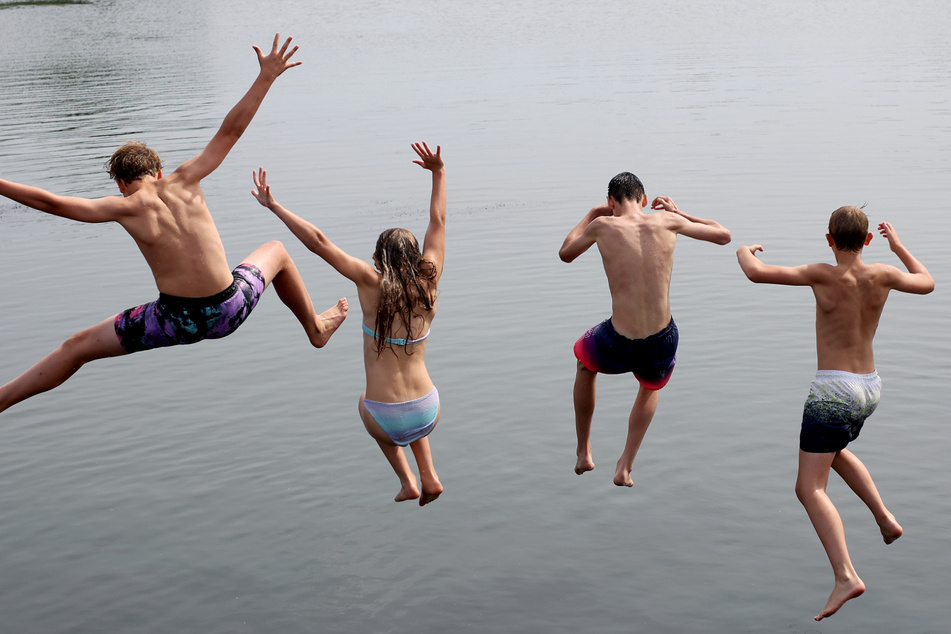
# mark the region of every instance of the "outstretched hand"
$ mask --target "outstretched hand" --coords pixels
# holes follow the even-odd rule
[[[656,210],[663,210],[677,213],[681,213],[679,209],[670,196],[657,196],[651,204],[651,209]]]
[[[295,45],[289,52],[287,50],[293,38],[288,37],[279,50],[280,34],[276,32],[270,53],[265,56],[259,46],[253,46],[258,58],[261,69],[261,74],[272,80],[280,75],[289,68],[302,64],[302,61],[291,62],[288,60],[295,54],[299,47]]]
[[[270,188],[266,182],[266,172],[263,167],[256,172],[252,173],[254,184],[256,189],[251,192],[254,197],[261,205],[270,209],[275,202],[275,200],[271,193]]]
[[[412,146],[414,150],[420,158],[420,160],[413,160],[414,163],[424,168],[434,172],[444,168],[444,163],[440,155],[441,147],[437,144],[437,151],[433,153],[425,142],[421,143],[413,143]]]

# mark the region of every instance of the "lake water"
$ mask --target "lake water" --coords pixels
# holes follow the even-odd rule
[[[0,177],[72,195],[96,197],[116,194],[101,164],[127,138],[149,141],[171,169],[200,150],[257,73],[252,44],[267,46],[275,31],[294,36],[303,65],[279,78],[248,132],[204,187],[232,264],[270,238],[286,242],[320,309],[355,290],[250,198],[251,171],[263,164],[280,201],[322,227],[343,249],[368,258],[379,231],[394,224],[424,231],[430,179],[413,162],[412,141],[441,143],[450,181],[447,263],[427,359],[444,407],[431,443],[446,493],[430,507],[392,503],[399,483],[355,414],[363,379],[358,309],[324,350],[310,349],[295,320],[270,291],[242,330],[227,340],[92,363],[59,389],[16,406],[0,418],[0,630],[12,632],[942,632],[948,629],[951,550],[946,386],[951,367],[948,329],[951,219],[951,9],[938,0],[757,3],[691,0],[668,2],[306,2],[92,0],[84,5],[0,7]],[[762,242],[766,261],[788,265],[832,259],[823,235],[832,209],[864,202],[872,224],[888,219],[938,282],[929,297],[893,295],[881,322],[876,349],[885,397],[854,449],[865,461],[906,536],[886,549],[865,506],[833,475],[830,492],[844,519],[852,558],[869,590],[828,621],[812,622],[833,584],[828,562],[794,491],[800,410],[816,365],[810,290],[751,285],[734,261],[737,246]],[[596,471],[574,476],[573,341],[611,310],[599,258],[593,251],[569,266],[556,257],[563,238],[590,207],[603,201],[609,177],[627,169],[641,176],[650,197],[668,193],[689,213],[716,219],[734,231],[729,247],[680,240],[670,296],[682,337],[678,364],[635,465],[633,490],[611,484],[636,386],[630,377],[601,377],[593,434]],[[80,328],[155,296],[154,283],[135,245],[118,226],[77,224],[2,201],[0,267],[6,272],[0,317],[0,381],[9,380]],[[866,249],[865,259],[900,264],[880,237]]]

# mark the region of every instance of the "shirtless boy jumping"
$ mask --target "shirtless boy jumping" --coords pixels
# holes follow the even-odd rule
[[[246,129],[275,79],[286,70],[302,63],[289,61],[298,47],[289,50],[290,37],[281,45],[277,34],[267,56],[255,45],[261,71],[249,90],[226,117],[212,140],[201,152],[164,178],[159,154],[138,141],[125,144],[114,153],[108,165],[122,195],[93,199],[59,196],[35,187],[0,180],[0,195],[44,212],[83,222],[118,222],[132,236],[152,271],[160,295],[157,301],[124,311],[70,337],[62,345],[17,378],[0,387],[0,411],[34,395],[57,387],[89,361],[160,347],[193,343],[208,338],[221,338],[231,333],[245,320],[267,285],[273,282],[277,294],[301,322],[313,346],[322,347],[346,317],[348,306],[345,299],[318,316],[294,263],[279,241],[263,244],[232,272],[199,182],[217,168]]]
[[[654,199],[651,208],[663,213],[644,214],[647,198],[640,180],[632,173],[622,173],[610,180],[606,205],[594,207],[568,235],[558,254],[564,262],[571,262],[596,243],[600,251],[612,298],[612,316],[585,333],[575,344],[574,351],[578,361],[573,395],[578,445],[575,472],[579,475],[594,469],[590,433],[595,404],[597,373],[618,374],[632,372],[640,385],[630,417],[626,444],[615,470],[614,483],[619,486],[633,486],[631,475],[636,454],[657,407],[659,390],[668,382],[674,367],[679,334],[671,315],[669,291],[677,234],[722,245],[731,242],[730,231],[715,221],[690,216],[678,209],[671,198],[663,196]]]
[[[814,617],[817,621],[832,615],[847,601],[866,591],[849,558],[842,520],[826,492],[830,467],[836,471],[872,512],[887,545],[902,536],[902,528],[884,504],[866,467],[846,446],[858,436],[865,420],[879,404],[881,383],[875,367],[872,343],[889,290],[920,294],[931,293],[935,284],[929,272],[901,243],[891,223],[880,223],[879,230],[909,272],[884,264],[867,264],[862,261],[862,249],[871,241],[866,214],[855,206],[839,207],[831,216],[827,238],[837,264],[818,263],[793,267],[765,265],[754,254],[763,250],[760,245],[744,246],[736,252],[741,268],[752,282],[812,287],[816,302],[817,373],[803,410],[796,494],[806,510],[833,567],[836,584],[822,611]]]

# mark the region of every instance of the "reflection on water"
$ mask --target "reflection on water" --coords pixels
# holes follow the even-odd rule
[[[343,249],[367,258],[381,229],[424,229],[429,183],[412,163],[411,141],[441,143],[448,164],[450,244],[427,361],[443,400],[443,419],[431,439],[447,494],[424,510],[389,502],[399,486],[356,416],[363,379],[358,319],[347,322],[326,350],[307,348],[296,323],[270,292],[253,317],[229,340],[94,363],[58,389],[4,413],[0,440],[0,610],[10,631],[820,631],[810,618],[828,595],[831,576],[804,512],[793,495],[798,416],[814,368],[811,292],[753,285],[742,278],[733,253],[740,244],[763,243],[767,260],[782,265],[829,259],[824,237],[828,214],[841,204],[865,203],[872,223],[889,220],[930,270],[939,289],[932,296],[891,299],[881,322],[876,361],[885,384],[883,401],[857,447],[908,535],[885,549],[871,518],[838,480],[829,487],[846,523],[852,557],[870,590],[821,627],[821,631],[941,631],[946,623],[948,479],[940,467],[949,447],[940,395],[948,367],[947,234],[951,52],[945,36],[950,16],[925,0],[899,10],[884,1],[756,6],[702,0],[668,3],[156,3],[104,0],[78,6],[0,6],[0,177],[80,196],[105,196],[116,192],[101,166],[113,150],[129,137],[157,147],[171,170],[200,149],[254,77],[252,44],[266,45],[275,30],[295,36],[304,65],[280,78],[243,139],[204,188],[233,264],[261,242],[284,239],[320,307],[348,294],[351,286],[299,244],[250,197],[250,171],[263,164],[282,203],[318,223]],[[634,490],[609,484],[620,451],[634,386],[624,377],[603,377],[594,429],[596,470],[584,477],[573,475],[572,342],[610,309],[596,253],[565,266],[556,256],[563,237],[590,206],[602,202],[607,180],[622,169],[639,173],[650,195],[669,194],[686,210],[712,217],[734,230],[729,248],[681,240],[670,292],[681,334],[678,366],[635,466]],[[5,381],[57,345],[65,336],[154,295],[154,285],[136,247],[120,228],[52,219],[0,199],[0,266],[5,270],[0,356]],[[881,239],[872,240],[865,259],[899,264]]]

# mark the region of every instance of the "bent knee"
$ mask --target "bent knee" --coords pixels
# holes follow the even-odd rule
[[[261,246],[267,249],[286,253],[286,248],[282,241],[278,240],[272,240]]]
[[[286,257],[290,257],[282,241],[276,240],[272,240],[261,245],[245,259],[245,262],[259,267],[266,267],[268,261],[279,261]]]
[[[806,502],[820,494],[821,490],[813,486],[797,481],[794,489],[796,497],[802,504],[806,504]]]
[[[797,498],[801,502],[803,502],[805,498],[805,492],[804,487],[797,482],[794,488],[794,492]]]

